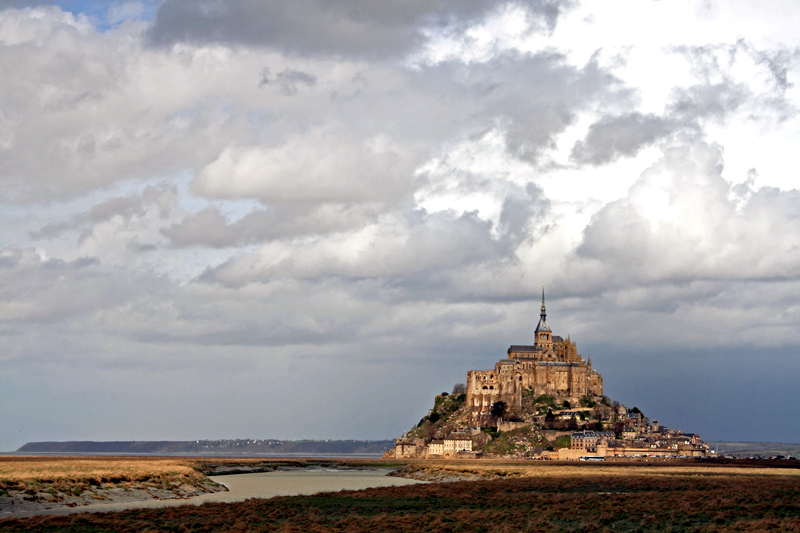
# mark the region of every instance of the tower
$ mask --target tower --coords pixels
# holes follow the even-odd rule
[[[544,285],[542,291],[542,299],[540,319],[535,330],[535,345],[545,352],[552,350],[553,346],[552,332],[547,323],[546,316]]]

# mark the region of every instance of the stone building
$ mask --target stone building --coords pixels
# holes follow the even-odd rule
[[[534,333],[534,345],[511,345],[507,352],[507,357],[499,361],[492,370],[474,370],[467,373],[467,404],[471,409],[470,421],[473,425],[488,421],[492,404],[501,400],[511,407],[521,407],[522,391],[529,390],[536,396],[545,394],[557,397],[578,399],[587,396],[603,396],[603,384],[601,375],[592,368],[591,357],[587,362],[578,354],[576,345],[571,339],[553,335],[547,321],[545,298],[543,289],[540,319]]]
[[[433,440],[428,444],[427,449],[427,456],[444,456],[444,440]]]
[[[594,452],[597,450],[598,436],[594,431],[585,430],[580,432],[574,432],[571,437],[570,445],[570,449],[577,450]]]
[[[457,437],[444,439],[443,443],[444,455],[454,455],[460,452],[472,452],[472,440],[468,437],[462,437]]]

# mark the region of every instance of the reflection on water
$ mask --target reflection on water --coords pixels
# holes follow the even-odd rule
[[[71,509],[70,512],[88,512],[111,511],[139,508],[153,508],[192,504],[197,505],[208,502],[236,502],[251,498],[268,498],[276,496],[302,495],[343,490],[358,490],[375,487],[407,485],[421,483],[420,481],[386,476],[391,469],[379,468],[338,470],[334,469],[309,468],[280,470],[275,472],[214,476],[209,478],[229,488],[227,492],[202,495],[192,498],[148,501],[103,503]]]

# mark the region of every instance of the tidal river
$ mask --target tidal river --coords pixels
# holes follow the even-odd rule
[[[387,476],[391,469],[384,468],[340,469],[312,468],[279,470],[272,472],[214,476],[209,476],[212,480],[227,487],[229,491],[203,495],[185,499],[175,499],[98,503],[74,508],[64,508],[31,514],[71,514],[77,512],[102,512],[141,508],[154,508],[192,504],[197,505],[208,502],[236,502],[251,498],[268,498],[276,496],[306,495],[315,493],[345,490],[358,490],[375,487],[408,485],[422,482],[414,480]]]

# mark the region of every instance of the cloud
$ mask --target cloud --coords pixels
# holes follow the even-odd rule
[[[591,125],[585,139],[574,144],[570,158],[580,164],[602,165],[610,162],[620,157],[630,157],[636,155],[640,149],[656,142],[672,134],[679,124],[652,114],[629,113],[624,115],[610,117],[606,117]]]
[[[171,53],[144,52],[140,40],[143,23],[130,24],[105,33],[96,32],[88,23],[54,7],[32,9],[3,11],[0,20],[0,57],[4,70],[0,103],[0,181],[3,185],[2,200],[12,202],[32,202],[50,199],[73,198],[126,179],[144,180],[208,161],[207,151],[220,150],[233,140],[249,140],[250,126],[245,116],[232,117],[226,108],[228,98],[219,99],[215,89],[226,83],[220,70],[199,83],[194,66],[207,60],[221,68],[243,69],[251,73],[252,84],[240,90],[258,95],[257,72],[264,63],[247,64],[249,58],[223,66],[224,60],[208,50],[186,49]],[[241,78],[242,73],[227,73],[233,78]]]
[[[468,67],[454,60],[411,69],[398,66],[308,58],[299,59],[251,49],[185,44],[167,49],[150,49],[140,43],[145,23],[135,22],[102,34],[55,7],[40,9],[4,12],[0,39],[15,46],[1,50],[6,56],[0,122],[0,174],[5,202],[28,202],[76,197],[125,180],[143,180],[187,170],[197,173],[194,192],[214,198],[245,197],[299,201],[301,195],[347,203],[350,193],[382,202],[410,193],[414,171],[440,143],[499,127],[505,131],[508,146],[519,156],[534,161],[581,110],[607,97],[624,101],[629,91],[594,61],[578,69],[566,63],[563,55],[550,52],[531,54],[506,52],[492,61]],[[294,187],[279,176],[299,176],[308,172]],[[269,175],[253,168],[252,164],[272,165]],[[224,186],[224,175],[233,176],[232,187]]]
[[[462,267],[469,263],[497,258],[503,254],[502,245],[490,237],[491,224],[481,220],[471,213],[455,217],[451,212],[409,218],[390,216],[379,224],[367,226],[361,230],[310,243],[273,243],[254,252],[234,258],[213,269],[209,269],[200,279],[209,282],[219,282],[229,286],[239,286],[249,283],[265,281],[272,278],[308,278],[327,276],[352,278],[375,277],[404,277],[423,272]]]
[[[95,313],[116,305],[126,298],[128,287],[118,286],[113,276],[100,276],[100,261],[95,257],[82,257],[70,262],[57,259],[44,259],[33,250],[6,249],[0,252],[0,283],[4,288],[0,301],[0,323],[11,332],[23,331],[30,324],[50,324],[73,320],[82,315]]]
[[[742,38],[735,43],[694,46],[676,46],[673,51],[685,57],[695,78],[699,83],[685,87],[675,87],[666,111],[673,116],[690,120],[700,118],[725,119],[730,113],[745,107],[753,119],[783,121],[797,113],[796,105],[786,96],[792,85],[788,79],[787,73],[797,62],[800,57],[800,47],[793,50],[782,47],[771,49],[762,49]]]
[[[165,220],[169,217],[173,208],[177,191],[175,187],[165,183],[155,186],[147,186],[140,194],[133,194],[122,197],[111,197],[92,206],[86,211],[72,216],[67,221],[52,222],[37,230],[29,232],[34,239],[52,239],[60,237],[68,232],[79,230],[80,234],[77,243],[83,243],[94,234],[96,228],[100,225],[114,221],[117,227],[131,227],[132,223],[141,221],[150,213],[151,209],[157,213],[157,219]]]
[[[281,93],[287,96],[291,96],[297,93],[301,87],[307,87],[315,85],[317,81],[316,76],[302,71],[288,69],[282,71],[277,74],[274,80],[270,80],[270,73],[268,68],[265,68],[262,73],[262,78],[258,85],[263,86],[272,83],[277,83],[280,87]]]
[[[265,209],[254,210],[232,224],[216,207],[210,207],[188,216],[178,223],[160,231],[168,238],[175,247],[199,246],[208,246],[214,248],[236,247],[279,239],[291,239],[303,236],[322,235],[350,230],[374,222],[384,210],[379,205],[369,204],[350,206],[331,203],[326,203],[310,208],[292,208],[280,205]]]
[[[402,56],[423,41],[422,29],[463,27],[496,7],[495,3],[478,0],[415,0],[411,2],[372,2],[368,0],[352,0],[334,3],[317,0],[303,0],[289,3],[272,0],[218,0],[212,1],[168,0],[159,7],[154,25],[150,31],[150,39],[156,45],[171,45],[178,42],[211,43],[232,43],[244,45],[267,46],[293,54],[313,54],[370,57]],[[529,0],[523,3],[528,10],[554,27],[563,2],[548,0]]]
[[[360,142],[348,141],[348,136],[335,131],[323,131],[318,129],[307,134],[294,136],[281,145],[273,148],[263,146],[226,148],[217,158],[200,170],[192,183],[192,190],[197,194],[211,198],[257,198],[266,204],[284,203],[312,204],[330,202],[344,203],[381,202],[395,203],[412,191],[410,178],[414,165],[414,157],[383,135]]]
[[[700,142],[677,142],[665,144],[663,158],[644,172],[626,196],[603,207],[584,230],[583,239],[577,250],[577,257],[601,262],[608,275],[619,283],[630,284],[634,278],[640,282],[703,279],[753,280],[774,279],[796,279],[800,274],[800,193],[767,187],[752,190],[746,185],[734,186],[722,177],[723,164],[721,147]]]

